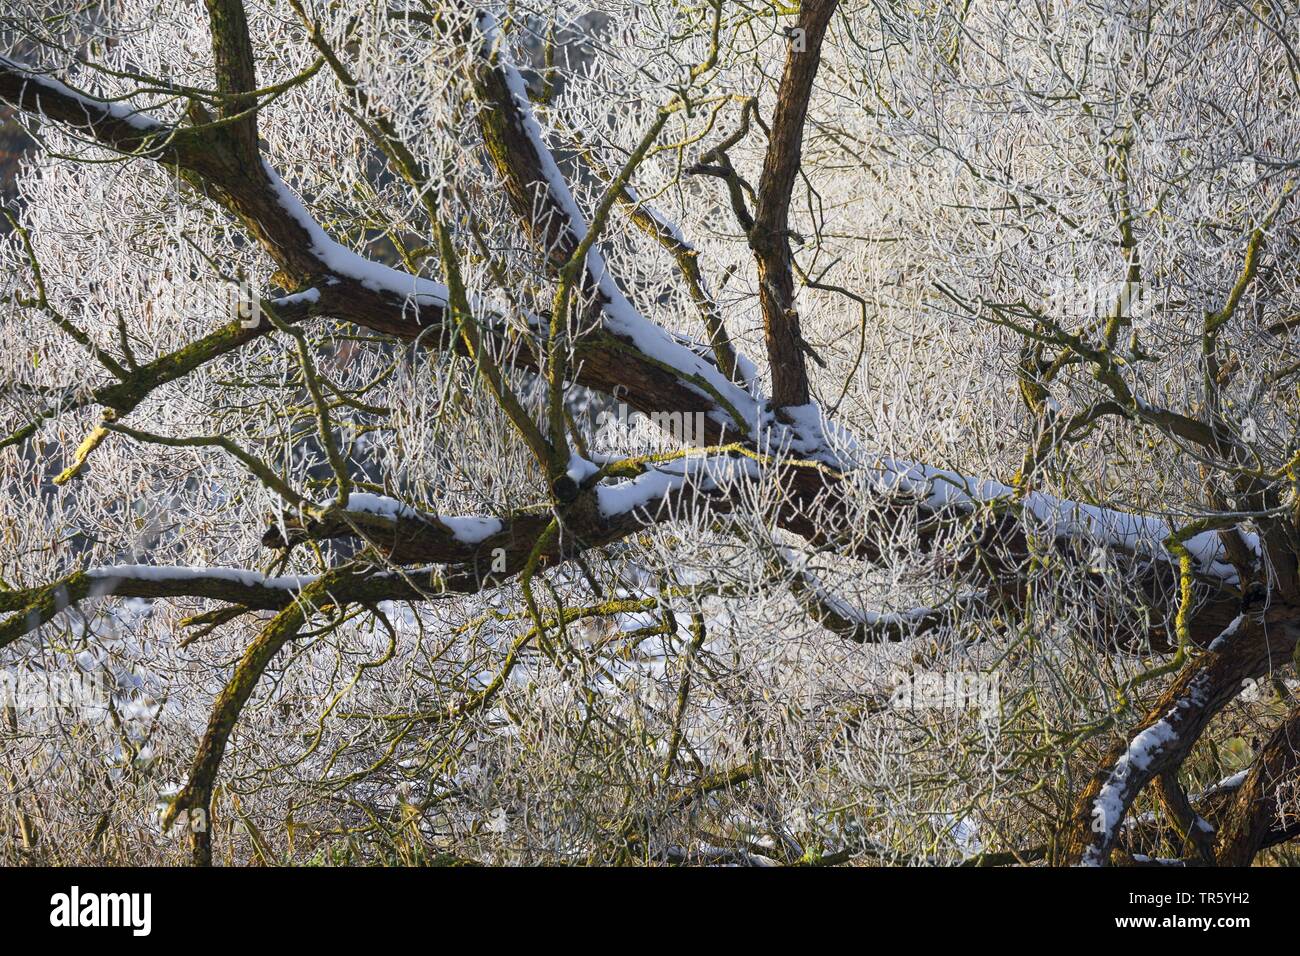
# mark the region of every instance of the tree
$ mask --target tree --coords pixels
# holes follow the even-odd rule
[[[39,727],[8,708],[8,824],[39,859],[177,852],[147,820],[156,798],[167,833],[183,819],[195,862],[230,859],[753,861],[1244,863],[1297,835],[1297,703],[1287,681],[1300,631],[1295,242],[1295,14],[1282,4],[1076,2],[1057,9],[975,1],[854,9],[835,2],[601,3],[591,10],[433,2],[10,0],[0,91],[33,138],[6,242],[5,471],[0,644],[15,675],[106,675],[102,709]]]

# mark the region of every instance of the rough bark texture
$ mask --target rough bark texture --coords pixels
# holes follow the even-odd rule
[[[803,136],[809,101],[821,58],[820,53],[826,30],[837,6],[837,0],[807,0],[801,6],[797,27],[790,33],[789,50],[780,86],[759,188],[759,202],[749,240],[757,261],[762,312],[772,379],[772,401],[778,406],[797,406],[809,403],[810,397],[805,352],[798,315],[794,305],[794,277],[789,236],[789,205],[801,164]]]

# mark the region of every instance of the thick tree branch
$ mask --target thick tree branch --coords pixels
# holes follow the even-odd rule
[[[806,405],[810,399],[806,360],[798,315],[794,305],[794,277],[789,236],[789,207],[795,181],[800,171],[805,120],[816,74],[821,62],[821,45],[839,0],[803,0],[796,28],[790,34],[789,46],[758,191],[758,204],[748,238],[757,262],[763,318],[773,385],[772,399],[778,407]]]
[[[716,368],[635,311],[608,277],[601,278],[605,323],[579,343],[575,372],[579,383],[621,397],[642,412],[703,413],[706,443],[738,439],[752,450],[819,457],[821,461],[786,459],[781,464],[788,493],[776,516],[777,523],[819,545],[831,543],[814,512],[842,510],[853,490],[871,489],[875,517],[883,528],[913,528],[924,546],[960,523],[971,524],[970,561],[986,567],[990,555],[1011,571],[1029,554],[1029,536],[1042,533],[1042,511],[1048,512],[1046,535],[1063,543],[1097,538],[1121,554],[1134,551],[1132,530],[1106,527],[1113,523],[1141,529],[1154,522],[1114,513],[1095,521],[1098,510],[1050,499],[1026,507],[1013,489],[904,463],[863,461],[844,471],[818,431],[784,424],[767,406],[735,386]],[[116,106],[87,98],[6,61],[0,61],[0,97],[22,109],[79,127],[106,144],[139,152],[147,145],[155,159],[177,164],[224,206],[245,221],[286,275],[306,287],[314,314],[335,314],[382,333],[439,346],[451,342],[445,286],[364,259],[330,239],[267,165],[250,170],[219,143],[202,150],[186,144],[185,134]],[[522,78],[489,48],[475,67],[474,84],[485,108],[479,114],[487,137],[498,137],[493,159],[520,213],[527,197],[527,223],[536,222],[538,240],[556,253],[571,255],[585,225],[530,114]],[[1192,641],[1206,644],[1234,616],[1236,600],[1229,591],[1200,604],[1191,618]],[[485,313],[477,326],[519,366],[537,368],[536,342],[516,336],[508,349],[504,326]],[[1169,563],[1158,547],[1140,586],[1158,603],[1167,589]],[[873,536],[849,525],[840,545],[869,558],[874,550]],[[1211,571],[1219,560],[1210,554],[1202,563],[1208,584],[1222,588],[1227,579]],[[1158,647],[1174,646],[1158,620],[1151,635]],[[1156,542],[1169,534],[1165,528],[1154,535]]]
[[[256,97],[251,95],[257,88],[255,62],[243,0],[205,0],[210,22],[218,91],[224,95],[219,107],[219,114],[224,118],[234,118],[225,130],[248,165],[252,165],[258,157]]]
[[[1202,654],[1187,665],[1134,732],[1113,748],[1078,800],[1065,843],[1066,860],[1085,865],[1107,865],[1129,807],[1151,780],[1181,765],[1213,716],[1240,693],[1243,680],[1263,675],[1275,662],[1289,659],[1296,646],[1298,632],[1294,623],[1300,608],[1280,603],[1271,605],[1260,619],[1240,617]]]
[[[1218,866],[1249,866],[1261,849],[1300,835],[1300,705],[1292,709],[1258,754],[1223,816],[1218,828],[1218,839],[1215,849]]]

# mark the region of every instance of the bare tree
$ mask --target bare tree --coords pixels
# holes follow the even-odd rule
[[[21,167],[4,257],[0,642],[13,699],[4,704],[0,804],[20,860],[519,861],[1247,864],[1300,834],[1294,661],[1300,629],[1296,215],[1300,20],[1291,4],[1091,0],[1048,6],[964,0],[923,5],[741,2],[468,5],[454,0],[5,1],[0,93],[36,145]],[[93,678],[104,687],[34,713],[22,690]]]

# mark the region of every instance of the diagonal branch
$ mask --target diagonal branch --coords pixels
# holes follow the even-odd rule
[[[1291,623],[1300,609],[1280,603],[1272,605],[1261,619],[1238,618],[1204,653],[1187,665],[1130,737],[1113,748],[1079,798],[1065,839],[1066,860],[1084,865],[1107,865],[1129,807],[1151,780],[1182,765],[1213,716],[1239,694],[1243,680],[1260,676],[1276,661],[1289,658],[1296,647],[1297,631]]]
[[[1223,866],[1249,866],[1261,849],[1300,834],[1300,705],[1293,708],[1258,754],[1221,820],[1216,848],[1217,864]]]

